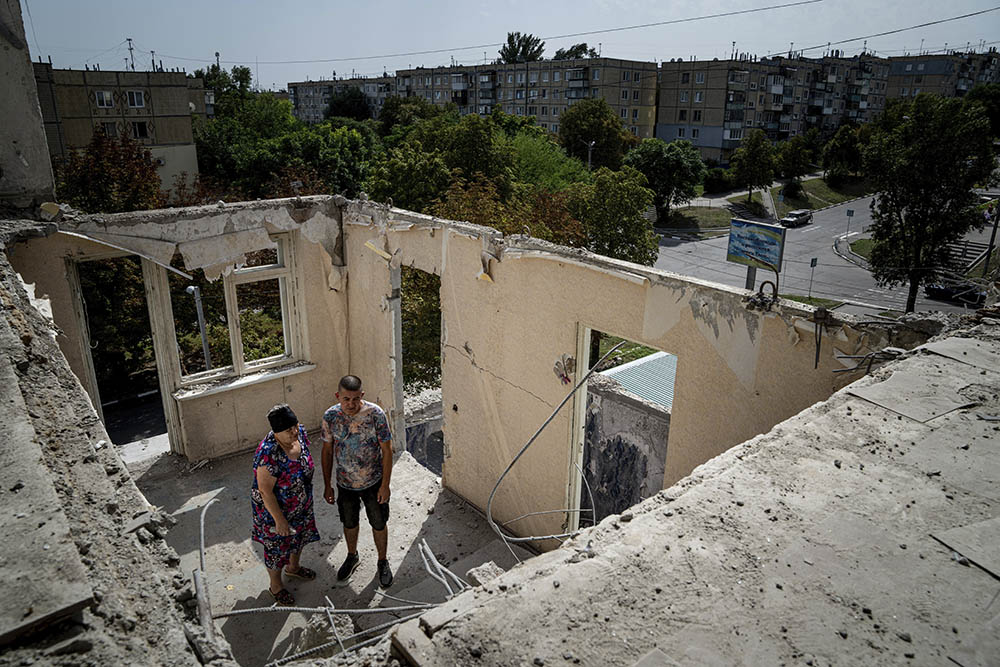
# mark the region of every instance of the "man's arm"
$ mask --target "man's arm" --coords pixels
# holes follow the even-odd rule
[[[323,495],[324,499],[327,503],[332,504],[335,500],[335,494],[331,483],[333,462],[333,454],[332,435],[327,421],[323,418],[321,433],[321,437],[323,444],[321,460],[321,464],[324,480],[324,491]]]
[[[382,456],[382,480],[377,497],[377,502],[382,503],[387,503],[390,496],[390,480],[393,461],[393,454],[391,440],[379,442]]]

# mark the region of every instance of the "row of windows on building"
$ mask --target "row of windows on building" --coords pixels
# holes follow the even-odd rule
[[[831,102],[835,99],[848,98],[848,93],[835,92],[831,95],[800,95],[793,97],[796,103],[819,101],[825,101],[824,106],[831,106]],[[694,91],[694,96],[689,96],[689,91],[680,91],[678,97],[679,103],[686,103],[692,100],[695,104],[703,102],[704,97],[701,91]],[[885,99],[879,96],[860,95],[860,101],[870,102],[873,106],[881,103]],[[786,103],[782,94],[771,94],[771,104],[781,104]],[[756,104],[764,106],[767,102],[767,94],[758,94]],[[737,98],[731,92],[728,97],[728,103],[738,103]],[[754,108],[756,102],[749,98],[746,102],[748,108]]]
[[[98,90],[94,92],[96,106],[100,108],[112,108],[115,106],[114,95],[112,91],[104,90]],[[145,95],[143,90],[128,90],[125,97],[128,108],[145,108]]]
[[[151,124],[145,121],[132,121],[127,124],[131,138],[136,139],[146,139],[151,138]],[[119,138],[119,124],[115,122],[101,122],[101,128],[105,135],[111,138]]]
[[[561,82],[564,78],[561,70],[553,70],[550,77],[550,71],[544,71],[532,71],[502,72],[497,75],[498,83],[502,83],[505,77],[507,83],[512,84],[547,82]],[[426,87],[446,85],[450,85],[449,75],[414,76],[414,84],[418,87]],[[641,71],[625,70],[621,74],[621,82],[641,82]],[[601,80],[601,68],[590,68],[591,80],[596,81]],[[489,84],[494,76],[489,74],[480,74],[478,78],[479,83]],[[573,69],[566,71],[565,81],[578,80],[584,77],[575,77],[570,75]],[[450,74],[452,78],[463,78],[466,74]],[[409,85],[408,77],[403,77],[401,85]]]

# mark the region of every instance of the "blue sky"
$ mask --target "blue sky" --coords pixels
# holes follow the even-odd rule
[[[513,30],[547,37],[784,4],[795,0],[496,0],[489,2],[446,0],[375,0],[348,2],[245,0],[238,2],[175,0],[152,2],[113,0],[20,0],[33,59],[51,56],[56,68],[78,68],[97,62],[104,69],[122,69],[128,52],[125,37],[134,38],[136,69],[150,69],[150,49],[165,68],[184,67],[189,72],[214,60],[216,50],[227,68],[238,62],[251,66],[263,88],[283,88],[287,82],[353,74],[373,75],[411,66],[426,66],[479,63],[496,56],[496,45],[462,50],[458,47],[499,43]],[[738,49],[761,55],[787,50],[793,41],[796,50],[1000,6],[1000,0],[824,0],[810,4],[738,16],[546,41],[546,56],[581,40],[600,47],[603,56],[659,62],[679,57],[728,58],[735,40]],[[884,55],[901,55],[904,49],[915,53],[923,39],[924,49],[963,48],[968,43],[1000,41],[1000,10],[988,14],[868,40],[868,48]],[[272,61],[341,59],[337,62],[279,64]],[[840,46],[851,56],[863,48],[860,41]],[[439,54],[390,56],[431,49],[451,49]],[[822,48],[805,54],[822,55]]]

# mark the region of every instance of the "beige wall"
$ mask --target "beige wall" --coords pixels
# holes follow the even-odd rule
[[[198,173],[197,155],[196,148],[194,144],[171,146],[154,146],[150,148],[153,158],[162,160],[163,164],[158,166],[157,173],[160,178],[162,190],[170,190],[174,189],[176,177],[183,173],[187,173],[187,182],[190,184]]]
[[[210,240],[235,229],[297,230],[298,294],[308,344],[305,358],[317,368],[239,388],[220,388],[178,402],[182,452],[195,460],[250,449],[267,431],[265,412],[274,403],[288,401],[311,429],[317,426],[323,410],[333,402],[338,378],[349,371],[363,378],[367,397],[387,409],[401,447],[398,327],[399,266],[411,266],[441,275],[442,355],[445,452],[443,483],[482,509],[501,471],[569,391],[551,370],[561,354],[579,355],[588,327],[621,336],[679,356],[664,484],[669,486],[701,463],[826,397],[853,378],[831,372],[844,366],[834,356],[878,349],[888,343],[880,331],[865,333],[848,318],[823,331],[819,368],[814,370],[814,326],[809,308],[783,301],[768,313],[745,307],[745,292],[521,237],[504,238],[494,229],[432,218],[368,203],[313,196],[299,206],[287,200],[241,204],[222,212],[213,207],[83,218],[78,230],[108,229],[175,241]],[[508,476],[497,495],[494,516],[502,521],[529,512],[573,507],[574,467],[582,434],[574,413],[585,397],[579,394],[554,420]],[[94,246],[56,237],[18,245],[12,261],[28,282],[38,282],[37,293],[50,295],[63,349],[75,372],[81,373],[79,331],[74,322],[70,292],[57,260],[93,250]],[[517,523],[518,533],[560,533],[564,515],[547,515]]]

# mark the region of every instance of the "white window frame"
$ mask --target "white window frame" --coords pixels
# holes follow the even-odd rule
[[[696,72],[695,75],[695,83],[698,84],[703,84],[705,81],[705,73],[703,72]]]
[[[557,70],[553,72],[553,81],[558,83],[561,79],[561,72]]]
[[[597,81],[601,80],[600,79],[600,68],[594,68],[592,71],[592,80]]]
[[[702,91],[695,91],[694,96],[694,102],[697,103],[701,103],[703,100],[703,95]]]
[[[692,128],[691,133],[691,139],[695,139],[699,138],[700,133],[700,129],[698,128]]]
[[[113,92],[105,90],[97,90],[95,93],[95,103],[98,108],[113,108],[114,106]]]
[[[679,101],[684,103],[688,102],[688,91],[680,91],[679,96]]]
[[[229,330],[232,365],[200,372],[180,377],[180,386],[184,388],[203,383],[212,379],[228,377],[241,377],[268,369],[297,363],[303,360],[306,354],[302,338],[302,309],[300,305],[299,287],[302,283],[298,275],[295,254],[295,243],[291,232],[269,235],[278,245],[279,264],[239,268],[222,277],[226,309],[226,322]],[[245,362],[236,286],[278,278],[279,282],[285,350],[284,354]]]
[[[145,101],[144,91],[140,90],[129,90],[127,93],[127,100],[129,108],[145,108],[144,100]]]

